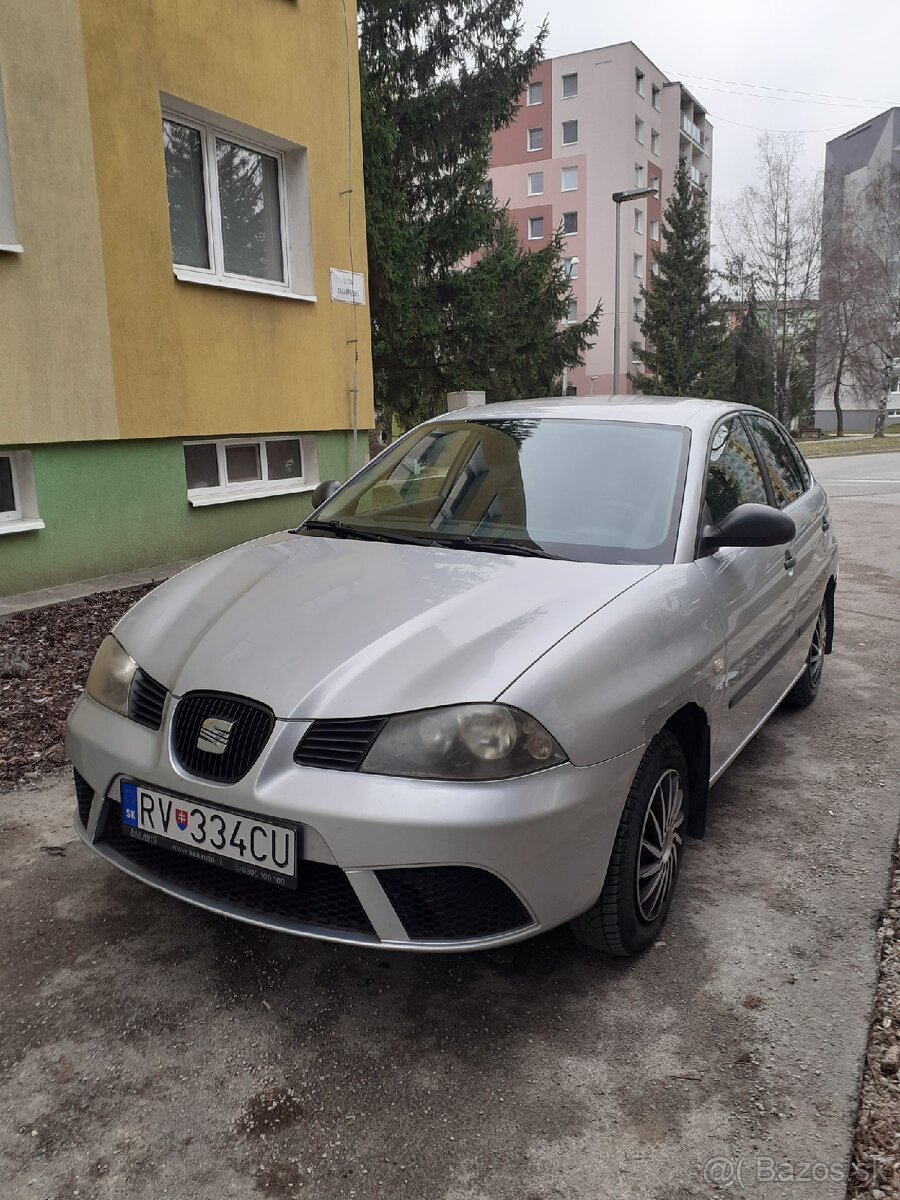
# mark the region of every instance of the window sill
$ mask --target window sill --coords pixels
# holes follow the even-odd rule
[[[191,507],[203,507],[256,499],[299,494],[313,491],[319,485],[315,482],[304,482],[287,486],[273,486],[268,484],[235,488],[217,488],[197,489],[186,494]]]
[[[40,530],[45,528],[45,524],[43,520],[39,518],[23,518],[12,521],[0,522],[0,536],[10,534],[21,533]]]
[[[194,271],[189,268],[175,266],[172,273],[179,281],[230,290],[281,297],[285,299],[315,303],[317,299],[315,295],[301,295],[281,286],[270,284],[262,280],[256,281],[233,278],[222,278],[204,272]]]
[[[0,252],[20,254],[24,252],[24,249],[22,245],[17,243],[4,243],[0,242]]]

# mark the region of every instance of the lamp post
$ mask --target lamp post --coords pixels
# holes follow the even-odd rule
[[[615,277],[614,300],[614,343],[613,366],[613,394],[618,394],[619,380],[620,319],[619,304],[620,282],[620,212],[622,203],[657,195],[657,189],[653,187],[641,187],[612,193],[616,213],[615,224]]]

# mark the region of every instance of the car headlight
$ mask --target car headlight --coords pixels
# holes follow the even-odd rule
[[[389,717],[359,769],[366,773],[444,780],[496,780],[529,774],[566,761],[566,756],[555,740],[536,720],[517,710],[500,704],[468,704]]]
[[[137,664],[112,635],[107,635],[96,654],[85,685],[85,693],[98,703],[127,717],[129,694],[134,675],[138,668]]]

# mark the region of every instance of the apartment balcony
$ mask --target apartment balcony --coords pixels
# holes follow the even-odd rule
[[[698,187],[704,186],[706,181],[705,176],[697,167],[691,165],[689,168],[691,182]]]
[[[705,150],[705,134],[703,130],[688,118],[686,114],[682,111],[680,114],[680,129],[696,144]]]

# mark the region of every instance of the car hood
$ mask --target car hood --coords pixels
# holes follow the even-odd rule
[[[176,575],[139,602],[116,627],[116,636],[144,670],[177,695],[194,690],[224,691],[264,701],[281,718],[360,717],[456,703],[492,701],[551,646],[616,596],[658,568],[651,566],[578,563],[453,549],[286,534],[237,547]]]

